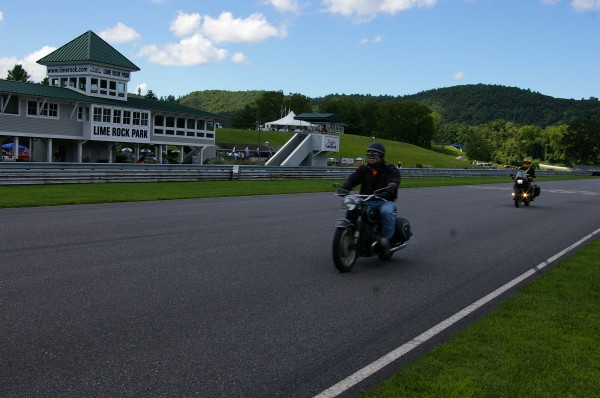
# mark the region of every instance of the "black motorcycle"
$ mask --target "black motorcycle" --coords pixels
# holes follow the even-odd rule
[[[359,256],[368,257],[376,255],[383,261],[389,260],[395,252],[406,247],[408,241],[412,235],[410,224],[407,219],[397,216],[395,233],[390,242],[389,250],[382,249],[377,241],[381,230],[381,219],[378,210],[364,203],[369,200],[386,200],[377,196],[377,192],[381,192],[389,188],[384,188],[370,195],[350,194],[337,194],[343,197],[343,207],[346,211],[346,218],[340,219],[337,223],[333,241],[332,251],[334,263],[337,269],[343,273],[351,270]]]
[[[540,195],[541,189],[539,186],[534,184],[534,188],[532,191],[530,183],[533,179],[527,175],[527,173],[523,170],[519,170],[516,175],[510,174],[513,179],[514,183],[512,195],[514,202],[515,207],[519,208],[521,203],[528,207],[533,200]]]

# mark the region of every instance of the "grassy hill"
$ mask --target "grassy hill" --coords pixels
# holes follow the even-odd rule
[[[429,166],[439,168],[456,168],[473,167],[466,161],[457,159],[461,152],[456,152],[451,155],[436,152],[413,145],[400,142],[385,140],[377,140],[386,146],[386,161],[395,164],[402,162],[404,167],[412,168],[418,165]],[[239,149],[244,149],[247,145],[251,148],[256,148],[259,142],[258,131],[254,130],[223,129],[217,129],[216,138],[217,144],[222,143],[236,144]],[[371,142],[371,138],[367,137],[347,134],[342,134],[340,140],[340,152],[331,152],[331,157],[338,158],[351,158],[364,157],[367,147]],[[264,145],[268,140],[270,146],[277,149],[282,146],[292,137],[294,133],[267,131],[260,131],[260,142]],[[452,149],[446,149],[444,153],[453,153]]]

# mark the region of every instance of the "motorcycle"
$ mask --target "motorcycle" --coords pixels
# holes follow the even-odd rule
[[[532,201],[534,201],[535,197],[540,196],[541,189],[539,186],[534,184],[534,188],[531,192],[530,182],[533,180],[527,174],[524,170],[519,170],[516,175],[510,174],[514,181],[512,196],[514,203],[515,207],[519,208],[521,201],[525,206],[529,206]]]
[[[333,240],[332,253],[335,266],[342,273],[349,272],[355,264],[359,256],[366,257],[377,255],[383,261],[390,260],[394,253],[406,247],[412,233],[408,220],[402,217],[396,216],[396,222],[395,235],[389,240],[390,248],[386,251],[381,248],[378,242],[381,229],[381,219],[378,210],[368,205],[367,200],[385,200],[377,194],[389,188],[383,188],[370,195],[352,194],[336,194],[343,197],[343,207],[346,211],[345,217],[337,222]]]

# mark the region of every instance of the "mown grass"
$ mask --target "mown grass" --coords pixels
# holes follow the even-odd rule
[[[421,165],[425,167],[430,166],[438,168],[456,168],[473,167],[468,161],[456,159],[462,153],[446,148],[445,153],[440,153],[402,142],[378,139],[375,140],[382,143],[386,146],[386,161],[396,165],[399,161],[406,167],[412,168]],[[370,137],[346,134],[341,134],[340,139],[340,151],[330,153],[331,157],[338,158],[351,158],[364,157],[367,146],[373,141]],[[225,143],[248,144],[249,148],[256,148],[258,142],[258,131],[254,130],[222,129],[217,129],[216,138],[217,143]],[[263,145],[267,140],[271,146],[281,147],[292,137],[294,133],[266,131],[261,131],[260,141]],[[246,147],[236,148],[242,150]]]
[[[333,184],[344,182],[331,180],[275,180],[271,181],[222,181],[188,182],[138,183],[61,184],[55,185],[22,185],[0,186],[0,208],[28,207],[138,201],[187,199],[215,197],[323,192],[333,192]],[[424,178],[402,179],[401,188],[408,188],[510,182],[508,177],[450,177],[446,178]],[[566,177],[539,177],[538,181],[550,179],[568,179],[579,178],[574,176]]]
[[[540,279],[503,303],[498,309],[404,369],[377,388],[361,395],[362,398],[409,397],[600,397],[600,311],[600,268],[597,263],[600,256],[600,240],[596,239],[580,252],[560,262]]]

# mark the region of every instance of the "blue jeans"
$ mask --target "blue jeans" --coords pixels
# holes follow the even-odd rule
[[[395,202],[390,201],[376,200],[370,200],[366,202],[368,206],[378,209],[381,217],[382,223],[382,236],[388,239],[388,240],[392,238],[395,232],[396,218],[396,209]]]

